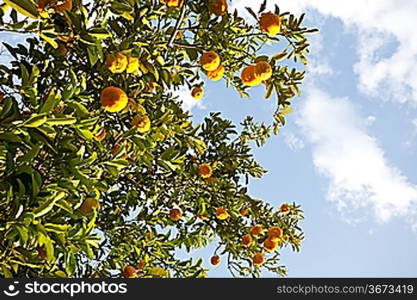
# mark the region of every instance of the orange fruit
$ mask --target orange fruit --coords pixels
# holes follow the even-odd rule
[[[248,86],[254,86],[259,85],[262,81],[261,77],[258,75],[256,66],[254,65],[249,65],[243,69],[240,76],[243,83]]]
[[[86,198],[82,204],[79,209],[83,215],[88,215],[94,210],[95,210],[99,209],[100,205],[98,200],[96,198],[88,197],[90,198]]]
[[[219,256],[217,255],[213,255],[215,256],[212,256],[210,260],[212,265],[214,266],[218,266],[219,265],[221,261]]]
[[[240,216],[241,216],[243,217],[248,215],[249,214],[249,210],[246,208],[241,208],[239,211]]]
[[[41,260],[44,260],[47,256],[45,248],[43,246],[39,246],[38,248],[37,246],[38,255]]]
[[[208,178],[212,176],[212,169],[210,165],[206,163],[204,163],[200,165],[198,171],[201,177],[206,178]]]
[[[271,12],[267,12],[269,13],[264,13],[260,18],[259,23],[261,31],[268,34],[268,35],[273,36],[277,34],[281,31],[281,20],[280,16],[275,14]]]
[[[173,8],[178,8],[182,7],[184,0],[161,0],[161,2],[165,3],[168,7]]]
[[[102,107],[109,112],[118,112],[124,109],[128,103],[128,98],[126,94],[122,89],[112,86],[106,88],[101,92],[101,96],[100,99]]]
[[[246,247],[250,247],[251,246],[253,241],[252,238],[249,234],[245,234],[243,237],[242,235],[241,244]]]
[[[281,228],[277,226],[272,226],[274,227],[270,227],[268,231],[267,236],[272,239],[276,240],[280,238],[281,238],[282,234],[282,230]]]
[[[129,73],[136,73],[139,68],[139,64],[140,64],[139,58],[135,57],[129,57],[131,56],[127,57],[128,65],[127,63],[126,72]]]
[[[124,55],[122,53],[118,52],[113,54],[108,54],[106,58],[106,62],[105,62],[109,69],[112,73],[121,73],[125,71],[128,65],[128,58]]]
[[[209,5],[210,12],[218,16],[222,16],[227,12],[228,8],[227,0],[210,0]]]
[[[288,204],[286,203],[282,204],[280,207],[280,211],[282,212],[286,212],[290,210],[290,208]]]
[[[202,68],[206,71],[212,71],[216,70],[219,66],[221,62],[220,57],[216,52],[212,51],[208,51],[204,53],[203,53],[200,59],[200,64]]]
[[[199,214],[197,217],[201,220],[206,221],[204,220],[208,220],[208,216],[209,217],[207,213],[203,213],[205,214]]]
[[[255,266],[259,266],[263,264],[265,260],[265,255],[262,253],[259,252],[257,253],[253,256],[252,261]]]
[[[253,236],[257,236],[262,234],[264,231],[263,227],[260,225],[256,225],[252,227],[250,231]]]
[[[218,68],[212,71],[208,71],[207,70],[206,75],[210,80],[214,81],[217,81],[223,78],[225,71],[225,69],[222,63]]]
[[[174,208],[169,211],[169,217],[172,221],[176,222],[180,220],[182,216],[182,213],[180,209],[178,209]]]
[[[128,278],[136,278],[137,276],[135,267],[134,267],[130,265],[127,266],[126,265],[123,271],[123,277]]]
[[[145,133],[149,131],[151,127],[151,123],[150,118],[146,115],[136,115],[131,122],[131,125],[137,129],[140,133]]]
[[[208,183],[211,183],[209,184],[216,182],[217,179],[214,177],[210,177],[206,179]]]
[[[192,97],[198,100],[202,99],[204,95],[204,89],[202,87],[198,86],[196,88],[195,86],[191,92]]]
[[[278,241],[272,238],[268,237],[264,242],[264,247],[266,251],[272,252],[276,250],[278,246]]]
[[[271,66],[268,62],[264,61],[261,61],[256,64],[256,73],[261,79],[263,81],[270,79],[272,75],[273,71]]]
[[[229,216],[228,212],[227,211],[224,207],[220,207],[216,209],[216,217],[220,220],[224,220],[228,218]]]
[[[73,6],[72,0],[62,0],[63,3],[59,5],[54,5],[53,7],[56,11],[61,12],[67,11],[71,11]],[[57,3],[58,1],[54,0],[56,1],[52,1],[52,2]]]

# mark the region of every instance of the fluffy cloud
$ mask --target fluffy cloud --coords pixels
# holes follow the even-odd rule
[[[302,150],[305,146],[304,142],[292,132],[286,129],[286,130],[283,131],[284,141],[290,149],[295,151]]]
[[[378,95],[401,103],[409,101],[417,105],[417,39],[413,38],[415,34],[413,23],[417,18],[417,0],[390,0],[356,1],[312,0],[269,0],[268,2],[271,7],[276,3],[283,9],[299,13],[308,9],[317,10],[321,15],[339,18],[348,28],[353,29],[358,33],[358,60],[354,67],[354,71],[359,75],[359,89],[369,95],[374,96]],[[234,0],[234,6],[242,10],[246,6],[258,7],[260,2],[251,0]]]
[[[334,202],[339,210],[344,213],[349,212],[356,212],[359,208],[362,212],[360,216],[365,216],[367,211],[375,215],[379,221],[385,222],[395,216],[399,216],[414,220],[417,209],[417,186],[413,185],[403,174],[388,161],[376,139],[368,134],[366,128],[368,121],[366,117],[362,118],[350,100],[346,98],[333,98],[324,92],[314,88],[309,88],[305,101],[298,115],[297,122],[306,138],[311,144],[314,165],[320,173],[328,178],[330,182],[327,196],[330,201]]]

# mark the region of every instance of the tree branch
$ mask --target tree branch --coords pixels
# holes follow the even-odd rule
[[[187,1],[188,0],[184,0],[184,1],[179,18],[178,18],[174,28],[174,30],[169,40],[168,45],[169,47],[173,47],[173,44],[178,32],[180,26],[185,16]]]

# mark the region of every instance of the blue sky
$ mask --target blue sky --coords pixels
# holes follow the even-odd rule
[[[268,4],[278,3],[282,9],[296,13],[307,12],[306,24],[320,28],[320,33],[312,39],[312,54],[302,96],[294,101],[294,112],[289,117],[287,126],[265,146],[256,150],[256,157],[269,172],[262,180],[254,181],[249,188],[252,195],[278,206],[283,202],[295,201],[303,206],[306,219],[303,223],[306,239],[300,253],[282,251],[282,263],[289,267],[289,277],[384,277],[417,276],[417,262],[415,255],[417,248],[417,177],[416,160],[417,114],[415,110],[417,101],[417,42],[411,38],[414,34],[413,24],[417,19],[417,3],[413,1],[374,0],[366,1],[296,0],[270,0]],[[224,116],[238,123],[247,115],[254,115],[258,121],[270,121],[272,112],[271,104],[264,100],[262,87],[251,89],[252,100],[240,99],[234,91],[226,89],[222,83],[206,82],[206,97],[197,105],[184,96],[186,102],[196,120],[201,120],[210,111],[221,111]],[[262,1],[234,0],[232,5],[244,13],[245,5],[257,8]],[[210,270],[209,276],[229,276],[224,266]],[[268,54],[272,49],[263,49]],[[209,255],[210,250],[202,252]]]
[[[307,12],[305,24],[320,28],[320,33],[313,37],[308,77],[303,87],[303,95],[294,101],[294,112],[289,116],[287,125],[278,136],[273,137],[264,147],[255,150],[256,157],[269,172],[262,180],[253,181],[250,187],[251,194],[276,206],[284,202],[298,202],[305,211],[306,220],[302,223],[306,236],[301,252],[282,251],[282,263],[289,267],[289,277],[365,277],[369,276],[384,277],[417,276],[417,185],[416,151],[417,135],[417,42],[413,28],[417,25],[417,2],[413,0],[334,1],[330,0],[269,0],[270,5],[279,2],[281,9],[296,13]],[[270,103],[263,99],[264,92],[260,86],[251,90],[252,99],[240,99],[232,89],[226,89],[223,82],[206,82],[206,95],[202,101],[196,102],[188,97],[188,90],[180,94],[196,121],[200,121],[211,111],[220,111],[237,124],[248,115],[254,115],[257,121],[269,122],[273,111]],[[244,14],[244,6],[258,7],[262,1],[234,0],[232,4]],[[223,265],[210,270],[209,275],[219,277],[230,276]],[[191,254],[210,257],[212,248]],[[0,39],[11,39],[11,35],[0,35]],[[270,53],[271,49],[265,49],[265,53]]]

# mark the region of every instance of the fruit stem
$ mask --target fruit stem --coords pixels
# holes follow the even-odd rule
[[[186,8],[187,4],[187,0],[184,0],[184,1],[179,18],[177,20],[172,34],[169,40],[168,45],[169,47],[173,47],[173,44],[178,32],[180,26],[185,16]]]

